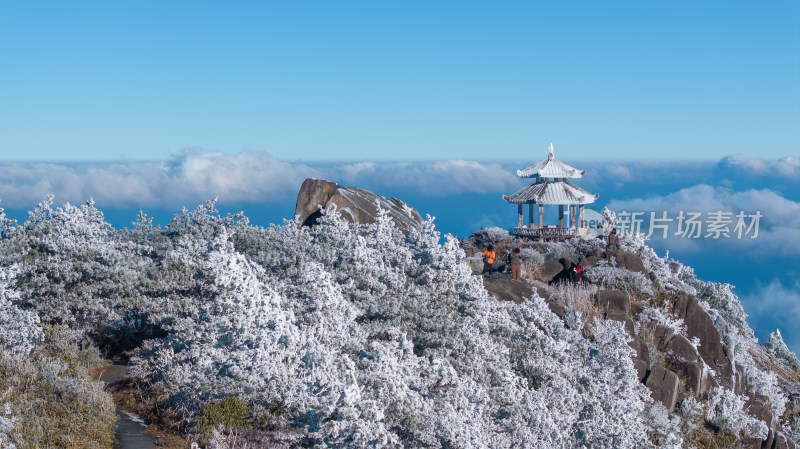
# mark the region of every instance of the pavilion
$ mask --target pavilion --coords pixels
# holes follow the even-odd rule
[[[510,203],[518,205],[518,224],[514,231],[517,236],[532,237],[546,239],[567,238],[588,233],[588,229],[585,225],[584,214],[584,205],[593,203],[600,194],[592,194],[567,181],[568,178],[573,179],[581,178],[587,171],[578,170],[554,158],[552,142],[549,147],[549,154],[547,159],[526,169],[517,171],[517,175],[523,178],[534,178],[534,183],[521,189],[512,195],[503,195],[503,199]],[[543,205],[558,205],[558,226],[546,226],[543,222]],[[528,204],[529,219],[526,227],[523,223],[523,204]],[[534,205],[538,205],[538,224],[534,225]],[[564,206],[570,207],[566,225],[564,218]],[[576,222],[576,208],[578,218]]]

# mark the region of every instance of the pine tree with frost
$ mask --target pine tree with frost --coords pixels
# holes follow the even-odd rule
[[[775,358],[792,368],[795,372],[800,373],[800,362],[797,357],[788,347],[782,338],[780,330],[776,328],[776,331],[771,333],[768,341],[763,344],[763,347]]]
[[[746,398],[742,396],[738,396],[731,391],[726,389],[717,387],[710,392],[706,409],[706,419],[712,424],[718,427],[723,431],[737,436],[741,433],[751,437],[757,437],[763,440],[767,438],[768,428],[765,423],[754,418],[746,413],[743,409]]]
[[[166,258],[180,264],[194,284],[180,307],[172,307],[163,319],[173,314],[170,336],[139,351],[131,369],[140,378],[175,393],[165,404],[176,407],[181,391],[190,391],[189,397],[206,398],[238,395],[253,405],[278,400],[291,409],[295,422],[307,428],[318,447],[566,447],[585,446],[650,447],[642,411],[650,400],[646,389],[637,381],[624,331],[616,324],[600,324],[592,341],[585,339],[578,329],[567,329],[536,295],[524,304],[503,303],[490,298],[466,264],[457,240],[448,237],[443,245],[429,218],[419,230],[403,235],[392,224],[389,215],[381,212],[372,226],[348,224],[332,208],[313,229],[299,228],[295,222],[264,228],[247,227],[211,245],[203,245],[203,234],[183,233]],[[243,335],[260,335],[258,350],[233,338],[227,328]],[[255,377],[273,379],[263,389]],[[183,409],[192,414],[184,399]]]
[[[65,324],[88,328],[99,322],[107,322],[121,317],[122,313],[132,301],[132,290],[137,283],[136,256],[132,245],[116,238],[109,224],[104,221],[103,214],[95,208],[92,199],[79,208],[69,204],[53,209],[52,204],[53,196],[49,196],[30,213],[22,228],[18,246],[20,272],[16,279],[16,287],[20,292],[22,301],[33,305],[44,323]]]
[[[21,309],[14,304],[19,300],[19,294],[10,286],[17,271],[16,267],[0,267],[0,356],[9,360],[18,360],[30,354],[43,339],[43,334],[39,324],[39,318],[34,312]]]

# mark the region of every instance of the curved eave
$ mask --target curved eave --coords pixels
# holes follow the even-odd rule
[[[571,205],[592,204],[599,196],[599,194],[592,194],[566,181],[556,181],[552,182],[547,182],[535,183],[523,188],[511,195],[503,195],[503,199],[509,203],[518,204],[565,205]]]
[[[517,170],[518,177],[527,178],[539,177],[546,178],[564,178],[577,179],[582,177],[586,172],[586,170],[579,170],[555,159],[549,159],[522,170]]]

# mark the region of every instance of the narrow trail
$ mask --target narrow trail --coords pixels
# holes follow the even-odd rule
[[[116,432],[118,449],[151,449],[155,448],[155,441],[153,437],[145,433],[147,426],[139,417],[117,409],[117,414],[119,418],[118,428]],[[118,381],[127,374],[127,363],[124,361],[113,361],[115,362],[104,370],[99,379],[109,384]]]

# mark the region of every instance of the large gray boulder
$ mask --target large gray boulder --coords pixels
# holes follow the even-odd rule
[[[697,362],[700,358],[700,357],[697,351],[690,341],[681,335],[674,335],[668,342],[665,347],[667,352],[673,355],[681,358],[686,362]]]
[[[351,223],[368,224],[374,223],[378,212],[378,205],[390,215],[396,227],[405,233],[421,227],[422,219],[419,213],[402,201],[394,198],[386,198],[371,192],[356,188],[342,186],[330,181],[309,178],[304,181],[298,194],[295,212],[295,216],[299,216],[301,225],[313,226],[322,214],[320,208],[327,209],[334,203],[343,218]]]
[[[636,254],[631,252],[625,251],[619,251],[613,254],[617,261],[617,267],[626,269],[632,271],[639,272],[648,277],[648,272],[644,266],[642,261],[640,257]]]
[[[696,299],[687,295],[680,295],[674,298],[674,309],[675,315],[683,319],[687,330],[687,334],[689,338],[697,337],[700,341],[699,354],[708,366],[717,373],[720,384],[726,388],[733,389],[733,368],[728,358],[719,334],[707,312],[700,306]]]
[[[499,300],[513,302],[518,304],[533,297],[533,286],[525,281],[518,281],[507,279],[495,279],[483,278],[485,290]]]
[[[645,342],[638,338],[633,338],[628,344],[636,351],[636,355],[633,358],[633,363],[636,370],[638,380],[641,381],[645,379],[647,373],[650,369],[650,363],[649,350]]]
[[[618,310],[628,314],[630,314],[631,308],[629,297],[627,292],[619,290],[601,290],[597,292],[597,298],[598,306],[607,311],[610,310]]]
[[[653,328],[653,338],[654,344],[658,349],[663,351],[666,346],[668,342],[675,334],[674,329],[665,326],[661,324],[655,324]]]
[[[663,348],[674,372],[681,378],[689,390],[698,398],[709,392],[713,387],[718,385],[705,367],[704,363],[697,350],[688,339],[681,335],[673,335],[663,347]],[[680,401],[684,397],[679,397]]]
[[[660,366],[652,366],[650,373],[645,380],[645,384],[651,391],[653,399],[660,402],[666,407],[670,414],[674,411],[675,405],[677,401],[679,388],[679,381],[678,377],[675,373]]]
[[[550,282],[565,269],[562,264],[555,260],[551,259],[546,259],[542,267],[540,276],[540,280],[544,282]]]

